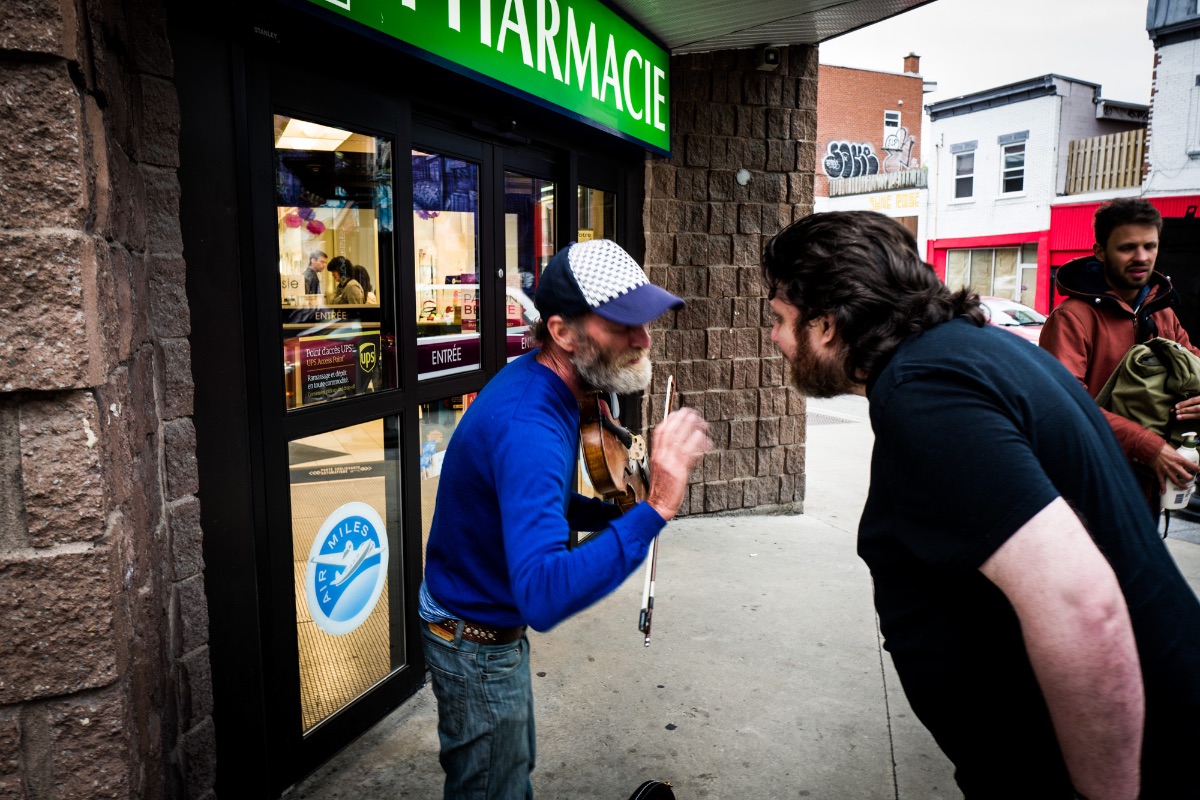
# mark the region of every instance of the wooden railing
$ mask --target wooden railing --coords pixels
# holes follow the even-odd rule
[[[909,188],[926,188],[928,183],[928,169],[919,168],[865,175],[849,178],[829,178],[829,196],[833,197],[838,196],[869,193]]]
[[[1120,133],[1071,141],[1068,145],[1068,161],[1066,191],[1067,195],[1141,186],[1145,147],[1145,128]]]

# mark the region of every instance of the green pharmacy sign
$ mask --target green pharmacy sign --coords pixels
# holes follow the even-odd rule
[[[308,0],[312,3],[417,49],[420,56],[477,74],[487,81],[529,97],[667,155],[670,149],[669,100],[669,53],[597,0],[360,0]]]

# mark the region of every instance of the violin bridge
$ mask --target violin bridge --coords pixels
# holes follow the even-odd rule
[[[642,461],[646,456],[647,450],[644,439],[638,434],[632,435],[632,443],[628,449],[628,456],[631,461]]]

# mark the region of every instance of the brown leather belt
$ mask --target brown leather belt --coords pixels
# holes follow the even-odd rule
[[[526,627],[522,626],[510,628],[496,628],[467,621],[463,621],[462,639],[475,643],[496,645],[512,643],[520,639],[525,635]],[[427,623],[431,632],[447,641],[453,641],[457,632],[458,620],[445,620],[438,622],[431,622]]]

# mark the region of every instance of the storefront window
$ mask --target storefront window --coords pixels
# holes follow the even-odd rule
[[[542,271],[556,252],[556,219],[555,186],[552,182],[510,172],[505,172],[505,251],[507,360],[511,361],[534,347],[529,325],[538,317],[534,304],[538,282]]]
[[[381,329],[380,299],[390,260],[392,146],[386,139],[275,114],[275,183],[286,405],[288,410],[394,387],[395,368],[384,368],[384,358],[395,358],[388,345],[392,334]]]
[[[348,704],[406,663],[403,648],[403,619],[394,619],[389,606],[389,593],[400,590],[387,580],[391,567],[400,556],[399,462],[397,449],[386,442],[396,440],[394,419],[373,421],[289,442],[290,489],[302,722],[305,733]]]
[[[479,262],[478,165],[461,159],[415,150],[412,154],[413,205],[416,299],[418,376],[423,379],[479,370],[481,363],[479,331],[480,313],[478,300]]]
[[[419,408],[421,512],[422,522],[422,572],[424,568],[424,555],[430,532],[444,455],[453,434],[466,409],[475,398],[475,393],[457,396],[422,404]]]
[[[615,227],[616,213],[616,197],[613,193],[580,185],[578,189],[578,210],[577,241],[587,241],[593,239],[614,239],[616,235]]]

